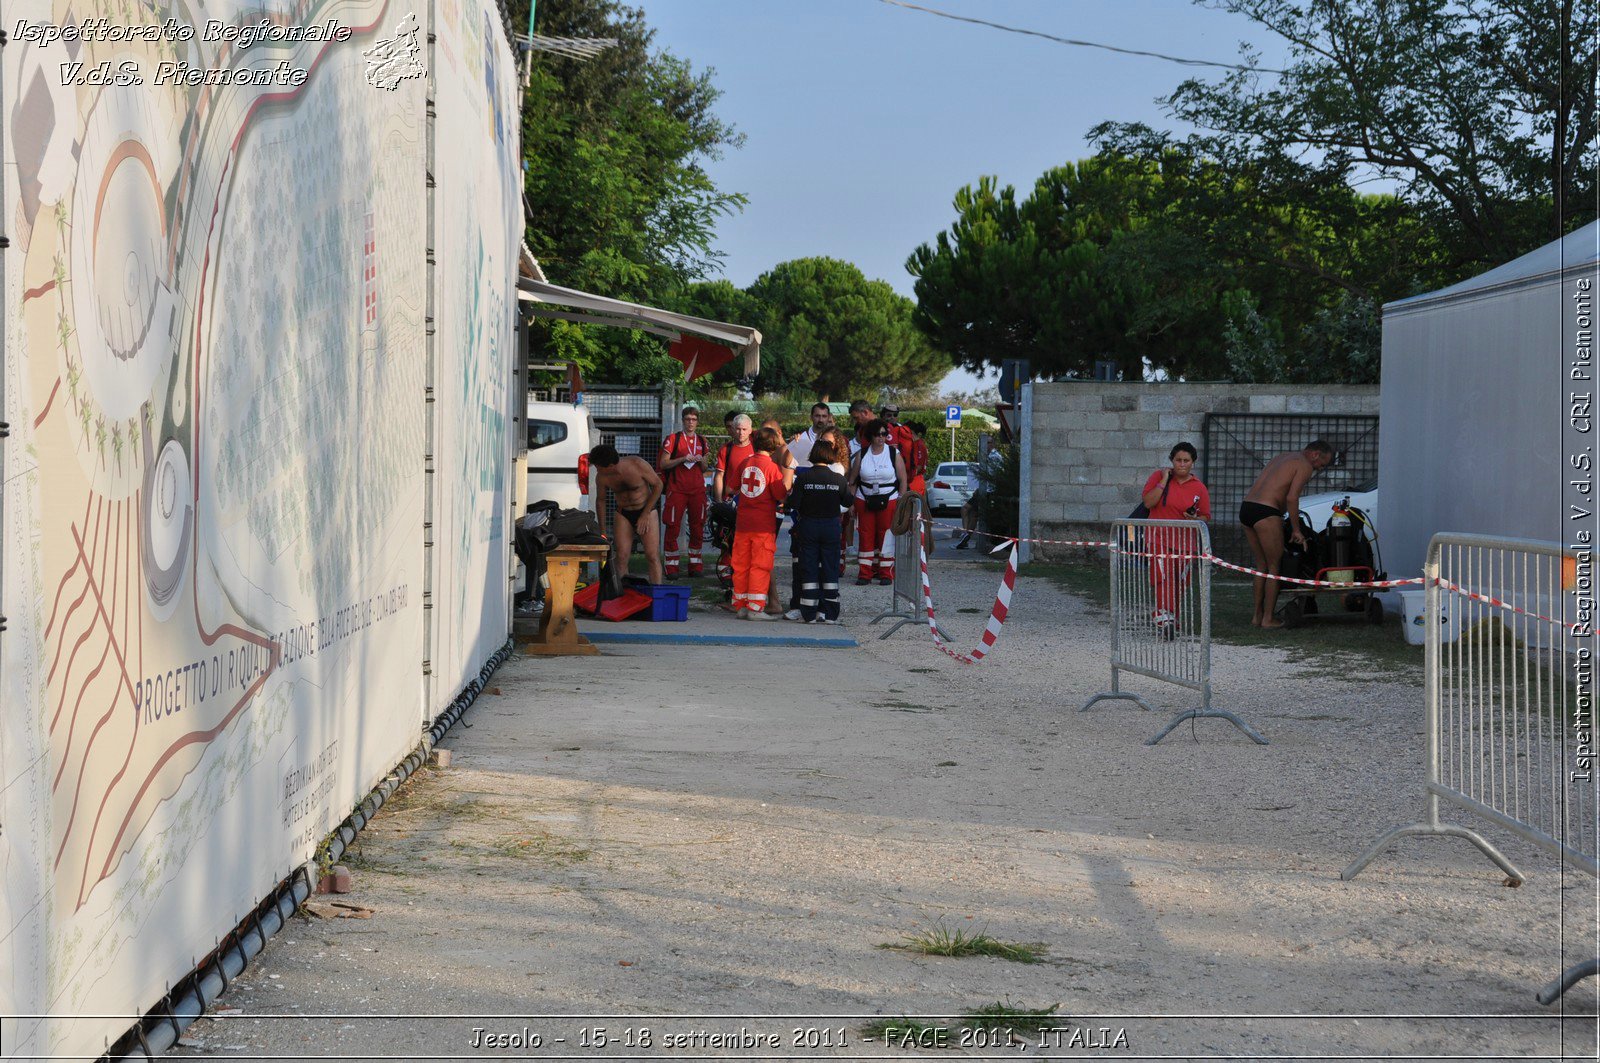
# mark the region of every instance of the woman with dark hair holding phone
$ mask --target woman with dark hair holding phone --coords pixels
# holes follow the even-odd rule
[[[894,572],[894,555],[881,556],[884,539],[892,524],[897,500],[906,489],[907,481],[905,465],[896,449],[890,447],[892,428],[884,419],[874,419],[866,425],[864,433],[867,444],[856,453],[847,479],[854,492],[858,534],[858,585],[870,584],[876,572],[879,584],[892,584]]]
[[[1199,544],[1192,530],[1179,528],[1152,528],[1144,538],[1149,556],[1149,576],[1155,600],[1153,619],[1162,638],[1171,640],[1176,634],[1180,597],[1190,578]],[[1193,472],[1198,450],[1189,442],[1179,442],[1169,452],[1170,466],[1153,471],[1144,486],[1141,498],[1152,520],[1211,520],[1211,508],[1208,490]]]

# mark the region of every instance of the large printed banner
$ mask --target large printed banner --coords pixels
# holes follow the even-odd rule
[[[514,76],[497,16],[477,3],[444,15],[439,125],[468,172],[437,192],[447,237],[435,278],[438,331],[435,508],[457,521],[434,551],[437,607],[451,619],[424,645],[427,244],[426,120],[427,0],[304,0],[293,2],[10,0],[0,58],[0,230],[12,240],[4,252],[3,469],[0,485],[0,869],[0,1055],[99,1054],[219,942],[417,742],[425,719],[424,660],[433,655],[441,705],[505,638],[505,393],[510,376],[516,146]]]
[[[436,123],[435,156],[438,297],[435,382],[437,501],[433,515],[433,676],[431,714],[440,711],[505,641],[510,610],[509,536],[511,456],[507,414],[512,408],[515,294],[511,287],[522,230],[516,69],[494,6],[478,0],[439,0],[435,25]]]

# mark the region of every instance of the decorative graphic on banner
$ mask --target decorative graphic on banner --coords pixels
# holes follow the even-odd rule
[[[439,695],[446,703],[506,638],[505,482],[514,241],[519,235],[510,53],[493,7],[451,2],[476,40],[440,76],[440,155],[471,176],[440,175],[438,307],[450,381],[436,413],[437,506],[461,513],[444,562],[456,584],[438,606],[456,620],[423,646],[427,213],[425,80],[399,60],[419,58],[421,19],[379,0],[292,0],[271,15],[218,2],[111,5],[19,0],[5,9],[12,40],[0,51],[6,262],[0,522],[0,824],[0,1015],[50,1015],[50,1019],[0,1019],[0,1053],[98,1056],[133,1016],[151,1007],[318,843],[419,739],[425,658],[452,663]],[[368,61],[385,36],[393,59],[375,92]]]

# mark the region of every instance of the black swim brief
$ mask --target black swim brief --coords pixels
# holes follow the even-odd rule
[[[625,508],[618,506],[618,513],[625,517],[636,531],[640,526],[640,521],[647,510],[645,507],[633,508],[634,509]]]
[[[1251,501],[1245,501],[1241,503],[1239,514],[1239,522],[1247,528],[1253,528],[1263,520],[1281,518],[1285,512],[1281,509]]]

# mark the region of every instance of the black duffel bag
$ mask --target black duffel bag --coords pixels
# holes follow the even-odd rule
[[[582,541],[593,541],[593,537],[600,536],[600,526],[596,515],[592,512],[574,509],[561,509],[553,516],[546,526],[559,542],[566,543]]]

